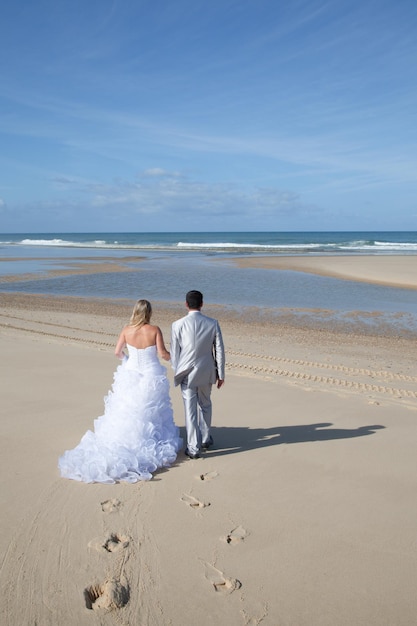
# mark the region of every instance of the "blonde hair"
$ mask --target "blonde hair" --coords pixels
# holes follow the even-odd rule
[[[145,324],[149,323],[151,318],[152,312],[152,307],[149,301],[141,299],[136,302],[129,322],[131,326],[140,327]]]

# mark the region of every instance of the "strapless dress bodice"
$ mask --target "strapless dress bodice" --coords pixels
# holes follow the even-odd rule
[[[127,345],[129,355],[126,364],[126,368],[129,370],[135,370],[141,372],[153,373],[155,375],[163,375],[167,370],[161,364],[158,358],[157,349],[155,345],[150,346],[146,348],[137,348],[128,344]]]

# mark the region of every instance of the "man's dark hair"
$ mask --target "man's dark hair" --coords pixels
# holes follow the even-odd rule
[[[203,301],[203,295],[200,291],[194,290],[190,290],[186,295],[186,302],[187,304],[190,309],[199,309],[202,307]]]

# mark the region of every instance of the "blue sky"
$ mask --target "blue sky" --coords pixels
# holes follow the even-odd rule
[[[410,0],[18,0],[2,4],[0,24],[0,232],[261,230],[417,230],[417,2]]]

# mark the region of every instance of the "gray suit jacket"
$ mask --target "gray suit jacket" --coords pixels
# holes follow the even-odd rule
[[[188,375],[187,384],[195,387],[216,383],[217,379],[225,379],[225,357],[224,346],[220,327],[217,320],[208,317],[197,311],[190,311],[186,316],[173,323],[170,349],[172,366],[174,370],[174,384],[179,385]]]

